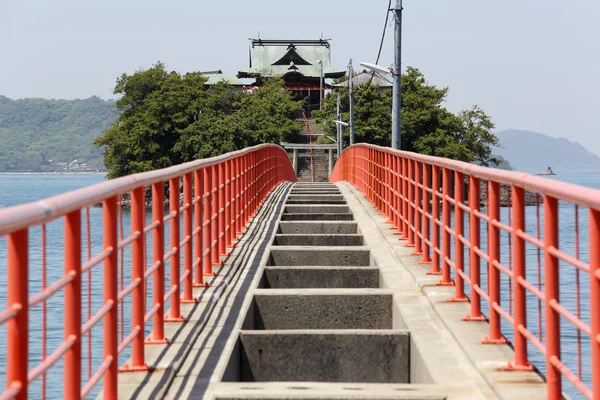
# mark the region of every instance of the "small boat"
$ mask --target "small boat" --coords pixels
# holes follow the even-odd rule
[[[556,175],[552,170],[551,166],[550,168],[549,166],[548,168],[544,173],[540,174],[536,174],[536,175],[541,176],[552,176]]]

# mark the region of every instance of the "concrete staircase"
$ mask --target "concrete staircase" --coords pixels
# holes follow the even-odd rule
[[[408,331],[396,329],[393,294],[380,288],[379,271],[373,264],[369,247],[364,247],[364,240],[350,210],[338,188],[332,184],[298,184],[293,187],[286,203],[258,289],[254,291],[253,303],[249,310],[239,337],[239,354],[233,354],[241,382],[301,382],[410,383],[410,336]]]
[[[329,178],[328,167],[328,155],[327,151],[317,150],[313,150],[312,155],[312,168],[314,168],[314,181],[313,178],[313,173],[311,167],[311,155],[309,151],[300,153],[299,152],[297,177],[299,182],[328,182]]]

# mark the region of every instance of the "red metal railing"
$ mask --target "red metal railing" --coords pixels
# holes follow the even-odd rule
[[[192,292],[193,286],[206,286],[205,276],[213,276],[213,265],[221,265],[220,256],[225,256],[264,199],[280,182],[296,180],[292,166],[284,150],[274,145],[261,145],[210,159],[200,160],[161,170],[127,176],[37,202],[0,210],[0,237],[7,237],[7,291],[8,307],[0,313],[0,325],[7,325],[6,390],[0,394],[0,399],[27,399],[29,385],[40,378],[42,382],[41,397],[46,395],[46,373],[61,359],[64,366],[64,399],[85,398],[102,379],[104,399],[117,398],[118,355],[131,345],[131,363],[120,367],[122,371],[148,370],[143,354],[145,346],[168,343],[164,328],[166,321],[183,321],[180,303],[196,302]],[[56,220],[64,220],[64,275],[54,283],[46,286],[46,224]],[[46,356],[46,302],[60,291],[64,292],[64,329],[60,344],[51,355]],[[35,272],[30,267],[30,229],[37,226],[42,226],[42,291],[30,294],[29,285]],[[43,304],[42,319],[42,363],[31,368],[28,362],[33,331],[29,310],[39,304]],[[89,278],[86,294],[82,284],[82,277],[103,263],[103,295],[100,310],[91,316],[91,301],[94,296]],[[89,209],[101,203],[103,239],[102,251],[93,257],[91,253]],[[91,329],[98,324],[103,324],[103,354],[99,369],[91,372]],[[122,203],[122,194],[130,195],[131,234],[124,238]],[[82,369],[82,342],[88,335],[88,371],[87,382]],[[127,285],[124,275],[124,250],[128,246],[131,252],[130,262],[131,280]],[[131,331],[124,333],[124,304],[131,309]],[[146,263],[146,237],[152,235],[152,264]],[[146,221],[147,191],[151,192],[152,217],[150,225]],[[165,216],[164,205],[165,181],[169,186],[169,211]],[[168,223],[170,232],[170,250],[165,252],[165,228]],[[87,260],[82,260],[82,250],[86,237],[88,242]],[[86,213],[86,235],[82,235],[82,213]],[[82,320],[85,300],[88,300],[88,319]],[[146,279],[152,279],[151,297],[147,295]],[[180,181],[183,181],[183,205],[180,206]],[[145,327],[151,324],[151,335],[145,339]],[[169,282],[165,282],[167,263],[169,263]],[[183,220],[183,240],[180,231],[179,220]],[[169,312],[164,314],[168,302]]]
[[[428,274],[441,276],[438,285],[454,286],[454,295],[448,302],[470,302],[470,312],[463,321],[489,321],[489,335],[480,341],[487,344],[502,344],[507,342],[503,334],[512,337],[515,358],[506,364],[504,370],[532,370],[531,360],[537,360],[540,368],[545,370],[549,399],[561,399],[564,381],[572,384],[571,389],[590,399],[600,399],[600,191],[521,173],[481,167],[466,163],[394,150],[360,143],[347,149],[338,160],[330,181],[348,181],[358,188],[383,215],[406,243],[406,247],[414,247],[413,254],[422,258],[420,263],[432,266]],[[537,332],[527,320],[528,315],[537,316]],[[567,337],[572,339],[571,347],[561,355],[561,346],[567,347]],[[481,310],[481,298],[487,303],[487,318]],[[587,218],[581,215],[580,208],[588,208]],[[488,265],[480,269],[481,259]],[[580,231],[580,226],[587,226],[587,231]],[[501,330],[503,323],[509,329]],[[479,209],[483,202],[485,211]],[[569,353],[577,355],[568,359]]]

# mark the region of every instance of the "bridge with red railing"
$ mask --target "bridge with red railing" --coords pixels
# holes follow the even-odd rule
[[[6,365],[0,368],[5,384],[0,399],[115,397],[147,398],[143,391],[123,390],[156,380],[156,397],[183,398],[198,396],[199,391],[171,392],[195,377],[164,373],[175,363],[184,370],[193,353],[209,346],[192,344],[218,326],[223,331],[236,329],[232,323],[191,323],[197,307],[206,307],[206,291],[244,283],[218,272],[237,264],[241,274],[255,262],[275,266],[267,244],[277,232],[277,221],[296,207],[317,210],[313,194],[338,196],[328,204],[355,204],[364,217],[353,216],[364,236],[374,236],[365,223],[370,209],[380,214],[369,218],[389,245],[383,250],[367,237],[382,274],[406,270],[416,277],[409,291],[417,289],[427,302],[420,305],[439,315],[438,328],[450,336],[421,338],[407,308],[400,310],[423,362],[411,360],[410,379],[404,383],[441,396],[447,390],[447,398],[519,398],[518,391],[536,398],[560,399],[564,396],[600,399],[600,191],[525,174],[481,167],[465,163],[363,144],[348,147],[338,160],[329,180],[336,185],[316,187],[312,192],[296,189],[296,201],[284,204],[296,179],[288,154],[279,146],[265,145],[155,171],[127,176],[36,202],[0,210],[0,237],[5,238],[6,252],[0,272],[5,278],[7,306],[0,306],[0,316]],[[432,365],[423,342],[442,349],[446,345],[465,353],[464,367],[478,382],[471,397],[432,373],[427,382],[418,382],[419,365]],[[51,242],[62,247],[62,271],[58,279],[50,281],[47,252]],[[62,327],[49,330],[49,302],[61,298]],[[482,357],[489,348],[500,349],[504,362],[491,368]],[[185,351],[158,365],[149,353],[175,351],[189,344]],[[393,388],[375,379],[366,389],[373,398]],[[319,398],[341,398],[338,391],[315,384]],[[282,398],[290,388],[272,384],[276,391],[265,398]],[[61,223],[62,235],[49,237],[47,225]],[[451,376],[455,367],[441,357],[436,363]],[[211,298],[210,308],[227,299],[218,290]],[[228,306],[220,310],[224,319],[242,306]],[[213,398],[249,398],[235,386],[236,395]],[[60,369],[60,382],[49,378],[53,369]],[[204,366],[211,360],[198,358],[193,363]],[[316,246],[303,245],[298,251],[308,251]],[[216,369],[229,363],[219,359]],[[522,389],[534,381],[535,389]],[[309,221],[299,217],[298,225]],[[185,332],[186,324],[196,327]]]

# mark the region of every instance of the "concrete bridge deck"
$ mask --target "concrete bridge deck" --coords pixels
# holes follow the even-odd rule
[[[364,197],[349,184],[282,184],[269,196],[233,252],[218,271],[209,288],[196,290],[194,294],[201,302],[183,307],[187,323],[168,323],[167,336],[171,338],[171,345],[147,347],[146,360],[155,370],[151,373],[123,373],[119,375],[120,398],[220,399],[546,399],[546,384],[536,372],[503,372],[501,367],[514,358],[509,345],[484,345],[479,343],[487,333],[487,322],[464,322],[460,319],[468,313],[468,304],[446,302],[453,293],[453,288],[435,286],[439,278],[426,275],[428,267],[421,265]]]

